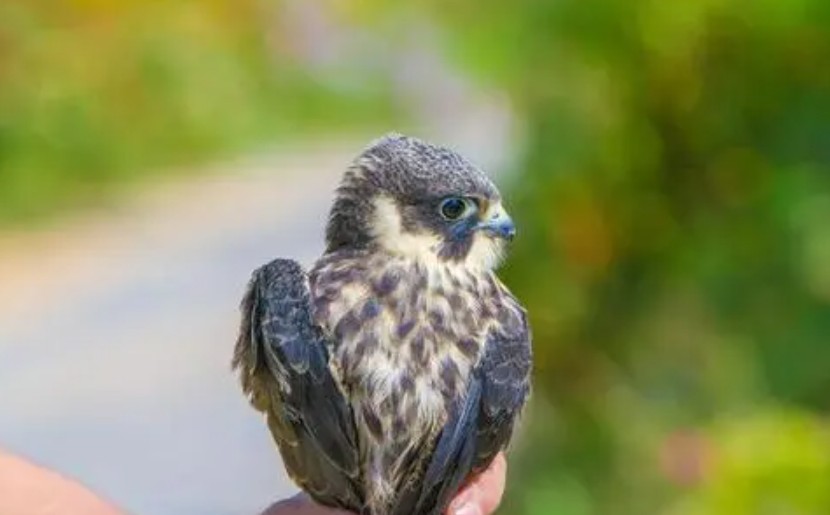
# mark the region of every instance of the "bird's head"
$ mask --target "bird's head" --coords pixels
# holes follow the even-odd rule
[[[515,236],[515,226],[502,206],[501,197],[496,187],[478,168],[454,151],[409,137],[393,134],[377,140],[364,151],[347,171],[338,190],[327,228],[327,250],[374,248],[419,260],[461,264],[490,270],[498,265],[506,242]]]

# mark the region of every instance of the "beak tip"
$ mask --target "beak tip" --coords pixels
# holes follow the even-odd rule
[[[498,220],[497,223],[488,224],[487,228],[491,234],[511,242],[516,236],[516,228],[512,221],[508,219]]]

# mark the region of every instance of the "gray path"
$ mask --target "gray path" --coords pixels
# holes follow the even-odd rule
[[[238,317],[236,306],[251,270],[276,255],[293,256],[308,264],[319,252],[325,214],[336,179],[347,162],[365,141],[316,146],[233,164],[218,169],[206,179],[154,189],[115,213],[107,213],[49,234],[0,247],[0,445],[77,478],[130,511],[141,514],[250,515],[274,499],[295,491],[285,476],[260,417],[246,405],[228,368]],[[495,158],[504,155],[504,119],[497,111],[463,121],[433,135],[460,147],[485,165],[495,166]]]

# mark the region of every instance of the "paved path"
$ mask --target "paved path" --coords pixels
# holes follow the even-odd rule
[[[338,175],[366,140],[316,145],[223,165],[205,178],[153,187],[113,212],[98,213],[44,233],[0,237],[0,445],[77,478],[133,513],[164,515],[252,514],[272,500],[296,490],[286,478],[260,417],[247,406],[228,367],[238,319],[236,307],[251,270],[275,256],[292,256],[308,264],[319,253],[325,215]],[[433,135],[461,148],[487,167],[504,154],[504,118],[498,111],[461,121]]]

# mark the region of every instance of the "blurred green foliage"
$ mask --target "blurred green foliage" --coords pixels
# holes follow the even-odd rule
[[[308,130],[325,131],[386,119],[392,107],[387,86],[380,78],[365,77],[368,87],[345,90],[311,76],[279,30],[280,2],[263,3],[252,0],[189,0],[162,2],[81,0],[41,1],[8,0],[0,3],[0,225],[49,214],[62,207],[98,200],[102,189],[178,165],[286,137]]]
[[[700,0],[679,2],[616,0],[431,1],[426,12],[443,23],[450,54],[484,80],[509,91],[528,137],[509,200],[521,230],[505,279],[528,306],[535,334],[536,396],[527,433],[512,470],[512,494],[504,513],[575,515],[600,514],[830,514],[830,426],[826,417],[830,402],[830,3],[823,0]]]

